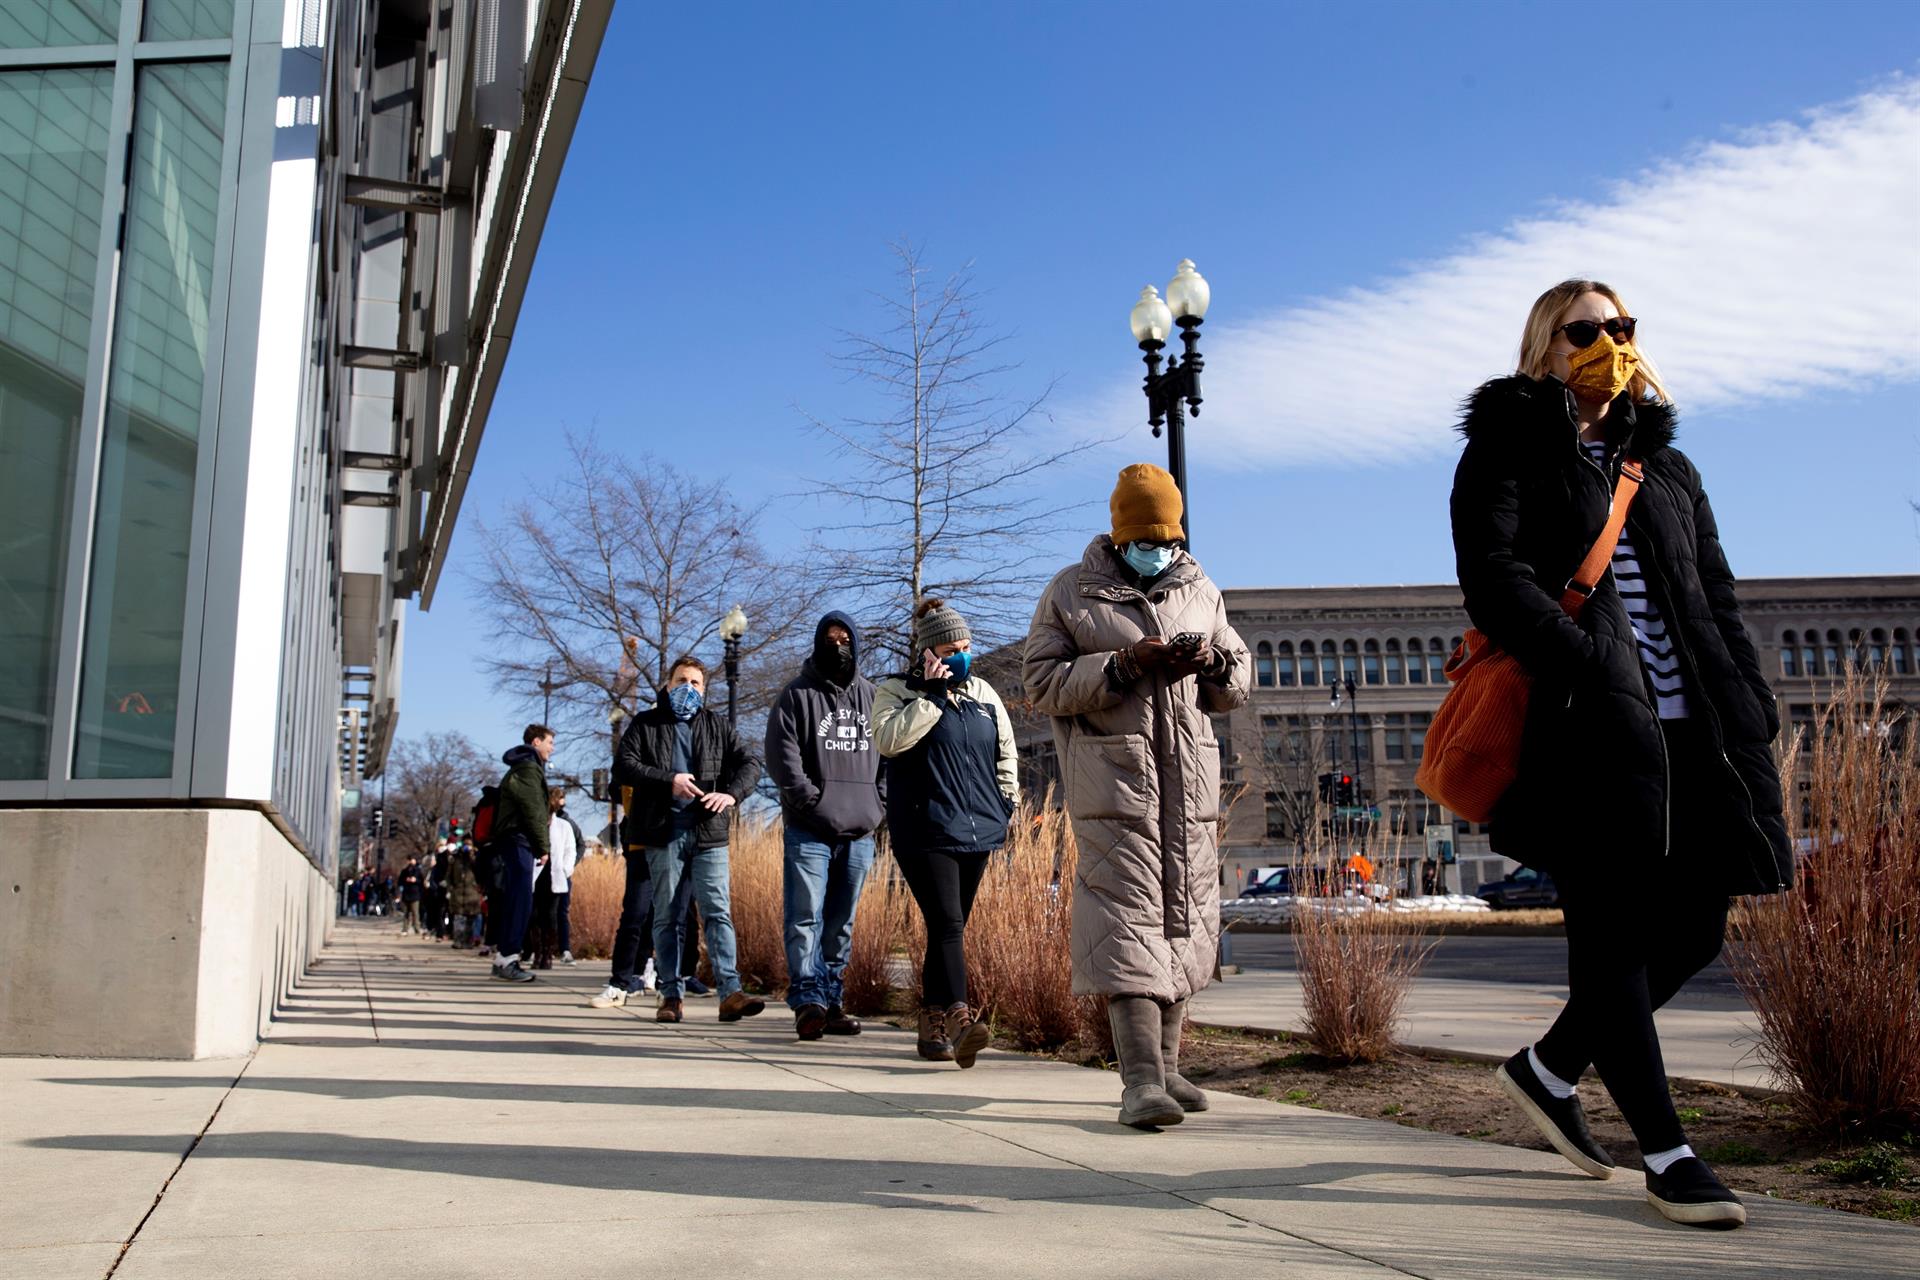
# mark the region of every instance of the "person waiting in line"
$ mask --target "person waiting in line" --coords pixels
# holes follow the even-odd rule
[[[451,944],[456,950],[472,947],[477,934],[482,900],[471,848],[462,842],[452,846],[447,858],[447,887],[448,907],[451,918]]]
[[[675,903],[681,884],[688,880],[705,929],[708,956],[720,997],[718,1019],[726,1023],[763,1012],[765,1002],[744,992],[736,968],[736,943],[731,915],[728,860],[729,812],[750,793],[760,777],[760,761],[742,746],[730,722],[704,706],[705,665],[690,655],[676,659],[653,707],[632,719],[622,736],[612,768],[614,785],[632,787],[632,805],[626,818],[622,841],[645,850],[653,904]],[[671,1023],[683,1020],[682,937],[671,910],[654,913],[653,933],[660,997],[655,1019]]]
[[[527,945],[531,960],[529,967],[537,971],[551,970],[558,947],[557,895],[552,883],[557,847],[553,816],[554,795],[562,788],[548,787],[545,799],[548,811],[548,826],[549,856],[537,862],[533,886]],[[563,837],[570,842],[572,833],[566,831]]]
[[[859,671],[859,627],[845,613],[828,612],[817,625],[812,652],[782,692],[768,719],[764,745],[768,774],[779,789],[783,815],[784,940],[789,980],[787,998],[799,1040],[860,1033],[860,1024],[844,1011],[842,979],[850,953],[855,911],[874,858],[873,833],[885,816],[886,779],[881,757],[873,748],[871,730],[874,687]]]
[[[1592,280],[1566,280],[1536,299],[1523,328],[1518,373],[1483,384],[1469,400],[1450,505],[1459,581],[1474,627],[1517,660],[1532,682],[1517,776],[1492,814],[1492,849],[1553,876],[1566,917],[1569,999],[1547,1034],[1497,1068],[1501,1086],[1558,1151],[1591,1177],[1611,1177],[1615,1161],[1590,1136],[1575,1086],[1592,1064],[1640,1146],[1649,1202],[1672,1222],[1731,1227],[1745,1222],[1745,1207],[1688,1145],[1671,1097],[1652,1014],[1722,950],[1730,895],[1778,893],[1790,885],[1792,865],[1771,742],[1779,731],[1778,710],[1738,607],[1735,584],[1696,465],[1673,446],[1677,415],[1660,377],[1634,344],[1637,324],[1614,289]],[[1578,566],[1599,539],[1617,500],[1630,503],[1609,571],[1575,588],[1587,596],[1576,618],[1560,603]],[[1636,492],[1620,483],[1636,461],[1643,476]]]
[[[494,942],[492,977],[506,981],[533,982],[533,974],[519,962],[532,915],[533,890],[537,871],[549,856],[549,818],[545,765],[554,750],[554,733],[549,727],[533,723],[523,731],[523,743],[502,756],[508,770],[499,786],[492,835],[495,862],[494,891],[489,904]]]
[[[906,673],[886,677],[877,686],[873,707],[873,743],[888,763],[887,817],[893,854],[924,919],[926,942],[916,1049],[921,1058],[972,1067],[991,1034],[968,1003],[964,931],[990,856],[1004,844],[1019,797],[1015,740],[1006,708],[989,683],[972,671],[970,628],[960,614],[941,600],[929,598],[916,605],[912,623],[912,664]]]
[[[1243,706],[1250,696],[1250,659],[1245,645],[1227,621],[1222,595],[1184,546],[1182,496],[1168,471],[1142,462],[1122,469],[1110,499],[1111,532],[1096,535],[1079,560],[1053,577],[1032,617],[1022,675],[1033,708],[1051,717],[1069,813],[1080,852],[1072,900],[1071,945],[1074,994],[1105,996],[1123,1088],[1120,1122],[1144,1129],[1171,1125],[1208,1106],[1206,1095],[1178,1073],[1178,1055],[1187,1002],[1213,980],[1220,932],[1219,887],[1220,749],[1210,717]]]
[[[572,875],[581,857],[585,856],[585,842],[580,827],[565,810],[566,794],[564,787],[552,787],[549,793],[553,816],[549,834],[554,859],[550,866],[559,964],[570,967],[576,963],[570,949],[570,904]]]
[[[399,899],[403,911],[401,931],[402,935],[421,932],[421,916],[420,907],[424,875],[417,859],[411,855],[396,876]]]

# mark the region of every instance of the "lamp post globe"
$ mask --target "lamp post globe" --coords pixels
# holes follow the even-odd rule
[[[1130,314],[1130,328],[1136,342],[1144,348],[1149,343],[1162,344],[1173,329],[1173,315],[1154,287],[1150,285],[1144,287]]]
[[[720,622],[719,629],[723,642],[724,665],[728,689],[728,719],[731,727],[737,720],[737,678],[740,643],[748,627],[748,619],[739,605],[735,604]]]
[[[1175,320],[1190,317],[1196,321],[1204,319],[1210,300],[1210,286],[1197,270],[1191,259],[1182,259],[1166,292],[1166,301]]]

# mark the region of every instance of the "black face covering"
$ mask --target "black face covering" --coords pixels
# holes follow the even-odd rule
[[[839,682],[846,682],[853,673],[854,660],[851,644],[837,644],[823,636],[816,643],[813,654],[813,661],[816,669],[829,678]]]

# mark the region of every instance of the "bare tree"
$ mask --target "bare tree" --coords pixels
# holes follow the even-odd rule
[[[1338,740],[1337,731],[1330,742],[1326,717],[1302,713],[1264,717],[1278,723],[1263,726],[1260,745],[1247,771],[1249,786],[1263,796],[1266,810],[1279,816],[1280,838],[1292,841],[1303,851],[1317,834],[1329,811],[1319,796],[1319,778],[1335,766],[1329,763],[1331,751]]]
[[[898,290],[877,298],[891,324],[877,335],[846,333],[833,362],[877,393],[872,415],[808,420],[849,466],[840,475],[813,481],[815,496],[845,508],[816,531],[844,590],[860,602],[872,646],[903,661],[909,656],[911,608],[925,596],[949,597],[968,619],[979,650],[1024,633],[1039,588],[1058,565],[1048,549],[1066,511],[1085,504],[1064,504],[1042,487],[1050,469],[1099,442],[1084,440],[1055,450],[1033,446],[1030,430],[1042,419],[1052,383],[1026,398],[1007,398],[995,389],[1017,369],[1000,356],[1006,337],[989,333],[980,316],[969,267],[937,281],[914,245],[903,240],[890,246],[898,262]]]
[[[454,732],[427,735],[397,742],[391,751],[384,777],[385,794],[382,802],[388,828],[387,850],[389,863],[402,861],[409,856],[422,856],[436,846],[442,821],[464,820],[478,798],[481,787],[497,781],[504,767],[464,735]],[[365,808],[375,803],[370,797],[362,800]]]
[[[737,505],[721,483],[696,479],[653,457],[614,457],[589,436],[567,436],[571,468],[566,477],[509,508],[504,524],[480,526],[484,564],[473,580],[492,624],[493,651],[484,664],[499,690],[544,716],[544,682],[553,680],[551,722],[562,732],[559,750],[604,758],[609,740],[608,714],[616,705],[629,715],[652,705],[674,659],[690,653],[717,667],[720,656],[719,621],[737,603],[751,620],[742,645],[740,704],[749,713],[770,704],[789,675],[797,641],[809,639],[824,584],[805,580],[767,556],[755,532],[763,510]],[[708,695],[724,697],[717,672]]]

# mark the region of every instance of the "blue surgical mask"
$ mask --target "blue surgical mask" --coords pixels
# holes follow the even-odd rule
[[[948,667],[950,674],[948,680],[949,686],[956,686],[966,681],[969,677],[971,661],[969,651],[959,650],[940,659]]]
[[[702,691],[690,684],[684,684],[675,687],[668,692],[669,707],[676,719],[684,721],[689,720],[703,707],[704,699]]]
[[[1171,546],[1153,546],[1139,542],[1132,542],[1127,545],[1122,554],[1128,565],[1144,578],[1154,578],[1165,572],[1174,559],[1175,551]]]

